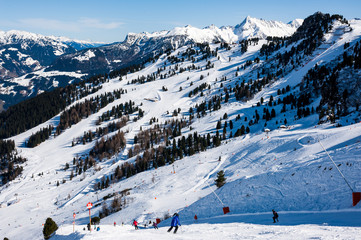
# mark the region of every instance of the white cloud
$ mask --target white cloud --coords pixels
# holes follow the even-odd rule
[[[28,18],[26,19],[19,19],[17,23],[14,23],[17,25],[22,27],[26,27],[42,29],[49,30],[73,31],[78,31],[81,29],[79,25],[73,22],[60,21],[58,20],[39,18]]]
[[[73,32],[79,32],[85,29],[90,29],[94,28],[106,30],[116,29],[122,26],[124,23],[115,21],[111,22],[105,22],[95,18],[90,18],[84,17],[74,21],[66,21],[50,19],[42,18],[32,18],[20,19],[14,22],[7,22],[7,26],[19,28],[31,28],[47,30],[53,30]]]

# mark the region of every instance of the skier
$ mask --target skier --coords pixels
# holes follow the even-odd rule
[[[196,214],[194,217],[195,222],[197,222],[198,217],[197,216]]]
[[[274,222],[272,223],[276,223],[276,220],[278,223],[278,214],[274,209],[272,210],[273,214],[273,220]]]
[[[116,222],[114,222],[114,228],[116,226]]]
[[[138,223],[135,219],[133,222],[133,227],[134,225],[136,231],[138,228]]]
[[[175,227],[174,234],[176,233],[178,229],[178,225],[181,226],[179,219],[179,215],[178,213],[174,213],[171,223],[171,227],[168,230],[169,233],[173,228],[174,227]]]
[[[154,229],[158,229],[157,223],[155,222],[153,222],[153,225]]]

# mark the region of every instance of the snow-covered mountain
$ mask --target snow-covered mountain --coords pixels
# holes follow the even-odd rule
[[[17,79],[10,79],[2,88],[2,95],[1,100],[5,101],[5,106],[7,107],[29,96],[29,89],[36,88],[30,92],[36,94],[43,91],[47,91],[53,88],[53,86],[65,86],[75,78],[68,78],[75,72],[82,77],[86,75],[103,74],[133,64],[140,64],[146,60],[172,49],[176,49],[190,43],[208,43],[217,42],[236,43],[243,39],[258,38],[264,39],[268,36],[275,36],[279,37],[290,36],[302,24],[302,20],[295,20],[288,24],[276,21],[269,21],[248,17],[242,23],[234,27],[231,26],[219,28],[213,25],[200,29],[189,25],[184,27],[177,27],[171,30],[151,33],[146,32],[142,33],[129,33],[123,42],[121,42],[99,47],[95,47],[98,43],[91,43],[84,41],[76,41],[61,37],[46,37],[39,35],[22,32],[15,34],[13,38],[20,39],[31,39],[36,42],[38,38],[40,42],[51,41],[50,45],[59,46],[56,44],[60,42],[61,46],[67,49],[64,43],[77,49],[91,46],[93,49],[86,49],[78,51],[70,50],[70,54],[62,54],[65,52],[59,50],[55,51],[59,55],[63,55],[57,58],[53,57],[46,64],[53,60],[52,64],[43,71],[35,71],[41,69],[45,64],[38,64],[30,59],[24,62],[28,68],[25,70],[21,67],[14,75],[6,68],[3,69],[3,75],[7,76],[6,78],[18,76],[33,71],[31,74],[25,75]],[[12,58],[7,59],[9,52],[2,52],[4,61],[14,63]],[[43,72],[52,72],[51,77]],[[24,83],[30,84],[25,87]],[[9,95],[10,92],[16,95]],[[16,52],[17,55],[24,56]],[[29,64],[34,67],[29,68]],[[25,77],[26,81],[22,81]]]
[[[72,39],[67,37],[59,36],[61,37],[53,36],[49,36],[50,38],[54,38],[53,39],[63,43],[76,49],[76,50],[80,50],[88,48],[93,48],[101,46],[106,44],[104,42],[90,41],[86,40],[82,40]]]
[[[136,239],[170,239],[165,231],[174,212],[179,212],[185,232],[176,239],[234,239],[278,237],[282,239],[327,238],[357,239],[361,233],[359,216],[361,205],[352,206],[352,192],[361,192],[359,173],[361,169],[361,113],[359,108],[361,91],[358,86],[361,81],[361,20],[345,20],[340,16],[317,13],[305,19],[302,25],[289,39],[256,39],[226,44],[219,42],[196,44],[183,35],[175,42],[168,37],[167,43],[172,49],[162,52],[140,66],[92,78],[85,82],[39,96],[14,106],[0,116],[0,134],[13,141],[18,155],[27,158],[26,163],[15,162],[11,169],[2,160],[2,178],[8,180],[0,189],[0,215],[8,217],[0,219],[0,235],[13,239],[42,239],[42,225],[47,217],[51,217],[60,227],[54,239],[98,239],[122,237]],[[70,54],[74,62],[86,62],[97,57],[111,45],[84,51],[79,55]],[[83,230],[89,220],[87,202],[93,202],[92,216],[101,216],[100,231],[89,233]],[[132,231],[130,224],[135,218],[143,225],[158,218],[162,220],[159,231],[142,229],[136,232]],[[151,49],[150,40],[130,34],[122,44],[123,48],[135,46]],[[227,182],[220,188],[215,187],[215,180],[222,169]],[[271,209],[276,209],[280,215],[280,226],[272,226]],[[227,205],[231,212],[224,216],[222,210]],[[76,213],[74,234],[72,229],[73,213]],[[56,72],[45,71],[39,74],[52,74]],[[343,173],[347,183],[339,173],[337,167]],[[28,79],[21,78],[25,86]],[[195,223],[194,214],[199,218]]]
[[[303,19],[296,19],[286,24],[282,22],[278,21],[270,21],[259,19],[253,18],[248,16],[242,23],[234,27],[234,32],[240,40],[258,37],[259,38],[264,39],[269,36],[280,37],[288,36],[292,35],[303,22]]]
[[[17,77],[40,69],[48,66],[59,56],[66,54],[73,53],[77,50],[88,48],[98,47],[105,44],[103,43],[71,39],[65,37],[45,36],[38,34],[22,31],[10,30],[12,31],[0,31],[0,79],[7,79]]]
[[[190,43],[208,43],[219,42],[234,43],[244,39],[254,38],[257,37],[263,39],[269,36],[285,37],[294,33],[298,27],[302,24],[302,20],[295,20],[288,24],[276,21],[272,21],[260,20],[255,18],[247,17],[242,23],[234,27],[229,26],[219,28],[213,25],[201,29],[188,25],[184,27],[177,27],[168,31],[162,31],[150,33],[146,32],[140,33],[129,33],[123,42],[112,44],[94,49],[92,49],[92,58],[87,57],[90,51],[86,50],[63,56],[56,60],[50,68],[51,70],[70,71],[80,71],[83,73],[101,73],[136,63],[140,63],[145,60],[171,49],[176,49]]]
[[[53,62],[55,58],[61,55],[75,52],[75,49],[67,45],[52,38],[37,34],[21,31],[12,30],[5,32],[0,30],[0,79],[8,79],[17,77],[40,69],[50,65]]]
[[[43,73],[45,68],[51,65],[55,59],[62,55],[67,54],[74,53],[78,50],[96,47],[103,45],[105,43],[76,40],[64,37],[47,36],[23,31],[10,30],[12,31],[0,31],[0,75],[1,95],[0,99],[4,102],[6,107],[44,91],[52,89],[55,87],[68,85],[74,78],[79,79],[84,75],[68,72],[63,74],[59,73],[45,73],[40,77],[35,73]]]
[[[126,38],[125,42],[130,45],[138,42],[145,41],[149,39],[153,39],[178,36],[185,36],[190,41],[197,43],[204,43],[221,42],[234,43],[244,39],[257,38],[264,39],[269,36],[281,37],[290,36],[296,31],[298,27],[302,25],[303,19],[298,19],[294,20],[287,24],[279,21],[271,21],[254,18],[247,16],[243,21],[243,22],[233,27],[231,26],[222,27],[218,28],[217,26],[213,25],[201,29],[188,25],[184,27],[177,27],[169,31],[165,31],[150,33],[145,32],[140,34],[130,33]]]

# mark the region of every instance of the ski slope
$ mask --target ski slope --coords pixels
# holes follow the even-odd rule
[[[100,225],[100,230],[89,232],[82,230],[84,226],[76,226],[74,234],[72,225],[65,225],[57,231],[57,235],[53,237],[54,240],[101,239],[112,239],[116,238],[135,239],[200,239],[204,240],[213,238],[222,239],[274,239],[274,238],[287,240],[291,238],[296,239],[356,239],[360,232],[359,227],[331,226],[323,221],[326,219],[330,221],[339,219],[340,213],[311,213],[307,214],[288,214],[287,216],[281,215],[280,217],[289,222],[294,222],[294,225],[283,225],[280,221],[277,225],[266,223],[260,225],[260,221],[267,219],[269,223],[270,214],[248,215],[244,216],[240,215],[231,215],[218,218],[206,219],[204,220],[200,219],[196,222],[183,223],[176,234],[168,233],[168,226],[162,226],[157,230],[152,227],[145,228],[141,226],[138,231],[129,225]],[[311,220],[313,224],[304,224],[304,222],[310,223]],[[319,218],[315,222],[315,215]],[[356,224],[361,224],[360,219]],[[352,214],[344,214],[349,217]],[[296,221],[302,219],[305,221]]]
[[[127,91],[121,98],[109,104],[98,112],[79,122],[56,137],[52,137],[33,149],[25,148],[24,144],[31,134],[50,124],[58,125],[59,115],[40,125],[13,138],[21,155],[27,158],[22,176],[0,188],[0,214],[7,217],[0,218],[0,236],[12,239],[42,239],[42,225],[47,217],[52,217],[60,227],[54,239],[111,239],[118,237],[137,239],[170,239],[165,230],[170,220],[163,222],[159,230],[149,229],[134,231],[129,224],[136,218],[141,224],[178,212],[184,225],[174,239],[208,239],[213,237],[229,239],[258,238],[303,239],[307,238],[334,239],[357,239],[361,234],[360,222],[361,206],[352,207],[351,191],[329,159],[319,143],[321,141],[335,161],[355,191],[361,191],[361,181],[359,175],[361,168],[361,123],[356,123],[350,118],[349,125],[337,128],[331,124],[318,125],[318,115],[314,114],[298,120],[294,119],[296,110],[286,112],[267,122],[270,133],[264,133],[264,123],[251,126],[251,133],[222,141],[221,146],[176,161],[170,165],[146,171],[112,184],[108,189],[95,191],[93,187],[102,177],[111,175],[117,166],[125,162],[135,162],[135,157],[127,159],[127,153],[132,146],[134,137],[140,130],[150,128],[149,120],[156,117],[160,123],[172,119],[172,111],[181,107],[180,117],[188,118],[188,109],[219,93],[222,86],[235,86],[240,77],[255,78],[256,72],[249,68],[239,71],[239,77],[235,77],[236,67],[255,57],[262,44],[262,40],[258,45],[249,46],[247,53],[241,54],[239,46],[233,46],[231,51],[222,50],[218,52],[220,59],[212,58],[215,67],[205,70],[206,60],[194,63],[201,68],[143,84],[128,84],[132,79],[154,73],[161,67],[174,67],[163,54],[155,63],[150,63],[139,72],[129,74],[121,80],[112,78],[97,92],[79,101],[121,88]],[[126,131],[127,146],[120,154],[97,164],[100,170],[91,169],[69,181],[70,171],[63,170],[66,163],[71,164],[74,157],[87,154],[93,146],[94,142],[71,147],[73,138],[82,136],[85,131],[97,129],[96,120],[112,107],[131,100],[145,111],[144,117],[135,122],[131,120],[122,130]],[[261,97],[267,99],[279,89],[288,85],[296,86],[311,67],[320,62],[327,63],[342,53],[343,42],[359,40],[361,35],[360,21],[354,21],[354,31],[344,34],[343,39],[335,38],[332,46],[326,49],[320,49],[315,58],[264,89],[248,102],[230,101],[222,105],[220,110],[209,113],[204,117],[194,119],[190,128],[181,129],[184,136],[196,131],[201,134],[215,133],[217,121],[227,113],[228,119],[234,122],[233,134],[242,125],[247,125],[257,108],[260,113],[264,106],[255,107]],[[120,211],[101,220],[101,231],[89,233],[82,230],[89,219],[86,203],[93,202],[92,216],[96,216],[102,208],[103,196],[128,189],[127,205]],[[188,93],[203,82],[212,85],[203,96],[188,97]],[[214,181],[219,170],[224,170],[228,183],[217,190]],[[281,223],[271,227],[271,209],[279,210]],[[280,129],[280,120],[288,118],[288,129]],[[76,213],[77,232],[72,234],[73,213]],[[230,207],[231,215],[222,216],[222,206]],[[183,47],[171,52],[174,57],[188,48]],[[193,62],[186,61],[178,64],[184,68]],[[193,217],[196,213],[200,222],[193,225]],[[115,220],[119,224],[124,221],[125,226],[111,226]],[[106,204],[110,207],[112,199],[106,199]],[[242,120],[234,121],[238,113]],[[274,107],[279,114],[281,105]],[[220,45],[210,44],[212,50]],[[220,82],[221,77],[227,77],[226,81]],[[164,85],[169,91],[162,91]],[[213,190],[221,200],[214,195]]]

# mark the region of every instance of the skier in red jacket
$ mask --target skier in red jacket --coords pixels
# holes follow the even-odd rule
[[[138,228],[138,223],[135,219],[133,222],[133,227],[134,225],[136,231]]]

